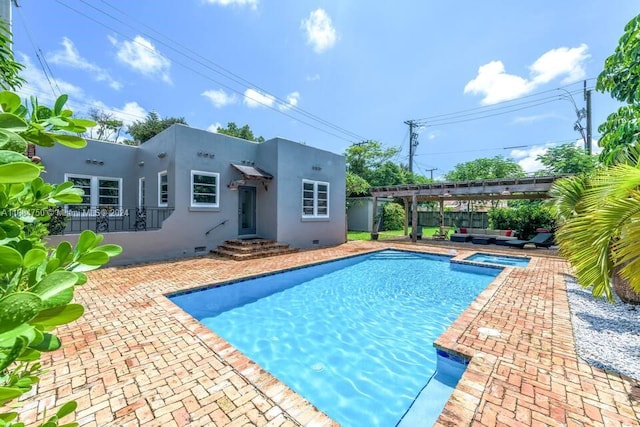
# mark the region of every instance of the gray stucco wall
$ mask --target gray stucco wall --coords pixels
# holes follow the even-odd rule
[[[373,197],[355,197],[348,199],[349,206],[347,212],[348,230],[357,231],[371,231],[372,227],[373,217],[372,213],[373,207]]]
[[[299,248],[308,248],[318,246],[330,246],[344,243],[346,239],[345,198],[346,185],[345,176],[346,167],[344,157],[339,155],[280,138],[276,138],[267,142],[277,145],[278,159],[278,231],[277,240]],[[302,217],[302,179],[330,182],[329,201],[329,219],[306,219]]]
[[[275,177],[266,186],[256,181],[247,181],[245,185],[256,187],[257,225],[256,236],[281,241],[300,248],[334,245],[345,242],[345,166],[344,157],[279,138],[260,144],[175,124],[138,148],[93,141],[87,150],[70,152],[62,146],[54,149],[55,154],[45,156],[44,162],[52,164],[51,183],[64,181],[64,172],[69,172],[96,175],[99,168],[91,163],[83,163],[83,159],[103,159],[102,170],[109,170],[104,176],[123,177],[123,204],[133,207],[137,206],[138,178],[146,177],[146,206],[158,206],[158,172],[166,170],[168,174],[168,205],[175,210],[164,222],[161,230],[139,232],[105,233],[104,243],[120,244],[124,249],[123,254],[115,260],[114,265],[184,257],[208,253],[226,240],[238,237],[238,192],[227,188],[229,182],[243,178],[231,163],[251,162]],[[330,182],[330,219],[311,221],[302,219],[302,178]],[[219,173],[219,208],[191,207],[191,170]],[[51,245],[63,240],[75,241],[76,235],[50,236]],[[206,231],[225,221],[207,235]]]

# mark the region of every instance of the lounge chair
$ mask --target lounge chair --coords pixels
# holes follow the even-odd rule
[[[529,243],[533,244],[537,247],[543,247],[548,248],[554,244],[553,237],[553,233],[547,233],[543,232],[538,234],[532,238],[528,240],[520,240],[518,239],[514,240],[510,240],[505,242],[507,246],[515,247],[523,249],[525,245]]]
[[[416,238],[417,240],[421,240],[422,238],[422,226],[417,225],[419,226],[414,227],[416,232]],[[412,231],[409,236],[410,236],[411,239],[413,239],[413,229]]]

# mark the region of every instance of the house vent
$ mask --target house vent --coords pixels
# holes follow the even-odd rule
[[[318,243],[319,245],[319,240],[315,239],[317,240],[313,240],[312,243],[313,244],[317,245]]]
[[[197,253],[206,252],[206,246],[199,246],[194,248],[194,252]]]

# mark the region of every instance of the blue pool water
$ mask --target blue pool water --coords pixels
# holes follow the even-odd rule
[[[436,353],[432,343],[498,274],[500,269],[450,263],[447,257],[400,251],[384,251],[203,290],[171,296],[171,300],[203,323],[343,426],[396,426],[436,371]],[[448,396],[433,415],[438,416]]]
[[[505,266],[525,267],[529,264],[530,258],[526,257],[516,257],[510,256],[494,255],[481,253],[477,253],[469,257],[465,260]]]

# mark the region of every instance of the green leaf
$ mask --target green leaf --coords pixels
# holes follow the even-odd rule
[[[45,277],[31,289],[31,291],[45,301],[59,293],[74,286],[77,281],[77,275],[68,271],[57,271]]]
[[[14,151],[8,150],[0,150],[0,164],[14,163],[19,162],[31,162],[29,158],[20,153]]]
[[[34,131],[29,132],[24,136],[27,140],[36,144],[40,146],[47,147],[52,147],[55,145],[55,141],[51,135],[42,131],[32,130]]]
[[[27,348],[18,358],[17,360],[23,362],[32,362],[40,359],[41,357],[41,352],[32,348]]]
[[[29,127],[27,122],[21,118],[11,113],[2,112],[0,115],[0,128],[11,131],[15,132],[19,132],[26,131]]]
[[[76,253],[81,254],[92,248],[95,244],[98,239],[98,237],[95,233],[90,230],[84,230],[80,235],[77,242],[76,247]]]
[[[61,127],[66,127],[70,124],[65,119],[57,117],[54,116],[47,119],[48,123],[54,126]]]
[[[122,252],[122,247],[118,245],[110,244],[105,244],[107,245],[102,245],[97,247],[95,250],[98,250],[104,252],[110,257],[114,257],[120,255]]]
[[[6,296],[0,300],[0,333],[4,333],[16,328],[21,325],[28,322],[36,317],[40,311],[42,304],[41,298],[37,294],[26,292],[17,292]]]
[[[87,283],[88,279],[87,275],[81,272],[76,272],[77,277],[78,275],[78,280],[77,285],[82,285],[86,283]]]
[[[26,163],[22,162],[20,163],[12,163],[0,165],[0,183],[18,183],[29,182],[40,176],[40,167],[32,163]]]
[[[37,334],[36,329],[31,325],[27,324],[23,324],[19,326],[6,332],[0,333],[0,347],[8,348],[13,346],[16,339],[21,336],[26,338],[30,343],[37,338]]]
[[[24,393],[22,389],[10,387],[0,387],[0,405],[3,405],[8,402],[20,396]]]
[[[0,148],[7,150],[14,151],[20,153],[25,153],[27,146],[27,142],[22,136],[10,131],[0,128]]]
[[[72,247],[70,243],[66,241],[61,241],[58,245],[55,251],[55,257],[63,263],[67,261],[72,250]]]
[[[0,353],[0,372],[1,372],[17,359],[24,351],[27,347],[29,341],[24,337],[17,337],[17,338],[10,350],[5,354]]]
[[[21,254],[16,250],[10,247],[6,246],[0,246],[0,273],[9,273],[15,270],[23,264],[23,259]]]
[[[68,95],[67,94],[63,94],[59,96],[55,102],[53,111],[54,115],[59,116],[62,111],[62,110],[68,99]]]
[[[63,134],[49,134],[52,138],[61,144],[71,148],[84,148],[87,144],[86,140],[80,137],[71,135]]]
[[[77,406],[77,402],[75,401],[71,401],[66,403],[56,412],[56,414],[58,418],[62,418],[72,413],[76,410]]]
[[[69,323],[81,317],[84,312],[84,307],[79,304],[69,304],[62,307],[58,307],[41,311],[35,318],[31,320],[31,324],[36,325],[41,325],[45,327],[50,326],[56,326]]]
[[[47,274],[49,274],[56,270],[60,267],[61,263],[60,259],[55,258],[51,258],[47,263],[46,269],[45,270]]]
[[[109,255],[102,251],[96,250],[91,251],[81,256],[78,260],[79,263],[92,266],[100,266],[106,264],[109,260]]]
[[[73,300],[74,292],[74,288],[69,288],[58,293],[44,300],[42,305],[41,310],[59,307],[69,304]]]
[[[13,112],[21,106],[21,98],[16,94],[12,92],[8,91],[2,91],[0,94],[0,106],[5,113]]]
[[[6,233],[8,238],[13,238],[17,237],[20,233],[21,231],[21,227],[15,223],[10,221],[6,221],[1,223],[0,224],[0,228],[2,228]],[[0,258],[2,258],[1,255]]]
[[[8,422],[12,421],[17,418],[18,414],[17,412],[8,412],[10,413],[6,413],[0,414],[0,420],[5,421],[3,422]],[[14,427],[16,427],[16,425],[11,426]]]
[[[34,267],[38,265],[44,261],[47,255],[46,251],[37,248],[33,248],[27,252],[24,256],[23,265],[25,268],[29,268]]]
[[[97,123],[94,121],[86,119],[72,118],[74,119],[70,119],[70,120],[74,125],[86,128],[94,127]]]
[[[44,337],[42,341],[37,345],[33,345],[29,347],[39,351],[48,352],[58,350],[61,346],[61,340],[56,336],[52,334],[48,333],[44,333]]]

